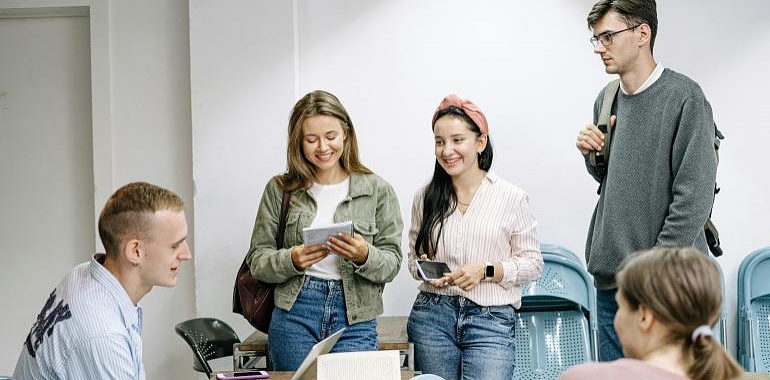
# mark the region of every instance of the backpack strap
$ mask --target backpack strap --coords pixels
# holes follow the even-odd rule
[[[616,79],[606,84],[602,105],[597,124],[597,128],[604,134],[605,138],[604,145],[601,151],[589,151],[589,164],[595,168],[599,177],[603,180],[607,170],[609,156],[612,136],[612,126],[610,120],[611,113],[613,104],[620,86],[620,79]],[[598,194],[601,190],[601,183],[597,192]]]
[[[713,210],[713,204],[712,209],[709,213],[709,217],[704,226],[704,230],[709,250],[716,258],[720,256],[724,253],[720,245],[719,232],[711,219],[711,215]],[[719,150],[721,141],[725,137],[714,123],[715,132],[714,145],[717,163],[719,163]],[[715,182],[714,192],[714,196],[719,193],[720,189]]]

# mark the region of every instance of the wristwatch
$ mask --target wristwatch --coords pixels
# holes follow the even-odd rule
[[[485,280],[488,281],[492,281],[495,275],[495,269],[494,265],[490,262],[486,261],[485,264]]]

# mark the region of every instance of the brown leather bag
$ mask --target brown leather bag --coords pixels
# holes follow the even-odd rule
[[[254,327],[258,330],[267,333],[269,328],[273,309],[274,309],[274,290],[276,284],[263,282],[254,278],[251,274],[249,265],[247,261],[248,254],[239,269],[237,274],[233,292],[233,304],[232,308],[234,313],[241,314]],[[279,219],[278,229],[276,235],[276,245],[277,249],[283,248],[283,243],[290,198],[291,192],[284,191],[282,200],[281,213]]]

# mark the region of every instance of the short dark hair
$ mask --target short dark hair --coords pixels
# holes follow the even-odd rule
[[[618,13],[625,22],[628,27],[644,23],[649,25],[651,32],[650,49],[652,53],[657,32],[658,24],[656,6],[655,0],[599,0],[592,8],[587,17],[588,28],[592,30],[595,24],[610,11]]]
[[[108,255],[119,255],[121,242],[127,237],[135,237],[146,239],[151,237],[152,223],[151,215],[160,210],[180,211],[184,209],[184,201],[174,192],[146,182],[133,182],[121,187],[109,198],[101,212],[98,223],[98,229],[101,240]]]

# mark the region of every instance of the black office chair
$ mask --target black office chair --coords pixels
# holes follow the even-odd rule
[[[191,348],[193,352],[193,367],[196,371],[205,372],[209,379],[212,375],[212,369],[208,363],[209,360],[225,357],[233,355],[233,344],[240,343],[240,339],[232,328],[224,322],[215,318],[195,318],[180,323],[175,326],[176,333],[184,339]]]

